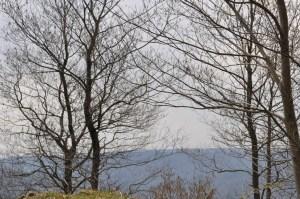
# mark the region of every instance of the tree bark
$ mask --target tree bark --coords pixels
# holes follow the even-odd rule
[[[272,135],[272,121],[271,116],[268,115],[268,119],[267,126],[268,124],[267,141],[267,156],[266,158],[267,162],[266,181],[267,185],[266,190],[266,199],[271,199],[271,194],[272,194],[271,190],[272,178],[272,155],[271,151]],[[270,99],[271,101],[273,100],[271,99]]]
[[[277,6],[279,14],[280,22],[281,26],[280,33],[280,41],[281,53],[280,51],[281,59],[281,70],[282,82],[280,86],[283,104],[285,124],[287,132],[292,159],[295,178],[295,186],[297,193],[297,198],[300,199],[300,151],[299,146],[300,146],[298,126],[297,125],[297,120],[295,114],[295,110],[292,92],[291,77],[291,69],[289,55],[289,35],[288,16],[286,8],[285,1],[283,0],[277,0]]]
[[[272,187],[271,189],[272,181],[272,139],[272,135],[273,129],[272,122],[272,118],[270,114],[268,114],[267,119],[267,139],[266,148],[267,146],[266,153],[267,151],[266,158],[267,163],[266,174],[266,186],[267,184],[266,191],[266,199],[271,199],[272,195]],[[273,107],[274,93],[273,91],[275,83],[273,80],[270,85],[270,90],[269,88],[270,94],[270,99],[268,109],[268,110],[271,114]]]
[[[99,177],[100,155],[100,144],[98,136],[98,133],[94,126],[93,120],[93,116],[91,111],[92,95],[92,89],[93,81],[91,77],[92,73],[92,62],[91,57],[92,53],[95,43],[95,37],[94,37],[91,43],[90,49],[87,51],[86,66],[86,80],[85,97],[84,108],[85,120],[90,136],[92,143],[92,151],[93,149],[92,158],[92,166],[90,180],[91,187],[93,190],[97,190],[99,185]]]
[[[260,199],[259,178],[259,170],[258,163],[259,165],[258,158],[259,160],[258,143],[256,133],[253,122],[253,115],[250,109],[251,109],[252,99],[252,92],[253,88],[252,81],[252,76],[253,72],[251,66],[251,59],[249,56],[247,62],[247,77],[248,75],[247,82],[247,110],[248,110],[246,114],[247,116],[247,129],[251,140],[252,170],[252,179],[253,195],[254,199]]]
[[[74,157],[74,155],[71,150],[66,150],[64,156],[64,179],[65,181],[63,186],[64,188],[64,192],[67,194],[71,194],[73,191],[72,177],[73,173],[73,168],[72,170],[73,165],[72,161]]]
[[[258,142],[255,128],[253,122],[253,113],[251,112],[252,104],[253,87],[253,83],[252,76],[253,78],[252,61],[252,57],[247,55],[246,66],[247,75],[246,90],[246,105],[247,113],[246,111],[247,119],[247,128],[251,142],[252,167],[252,178],[253,198],[256,199],[260,199],[259,174],[259,159]],[[251,3],[250,12],[250,28],[252,31],[253,27],[254,19],[255,13],[254,13],[252,4]],[[253,50],[253,42],[251,36],[247,45],[247,50],[249,54],[250,55],[252,54]]]
[[[99,182],[99,176],[100,158],[100,150],[98,136],[96,135],[98,134],[91,134],[90,135],[92,139],[92,146],[93,150],[92,157],[92,162],[91,177],[90,181],[91,187],[93,190],[98,190]],[[94,138],[95,135],[97,136],[97,138]]]

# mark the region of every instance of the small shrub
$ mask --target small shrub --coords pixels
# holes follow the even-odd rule
[[[204,182],[199,181],[197,182],[188,183],[178,176],[175,176],[173,172],[168,172],[162,175],[162,182],[157,186],[152,188],[150,192],[151,192],[151,194],[150,199],[213,199],[215,194],[215,191],[212,187],[208,180]]]

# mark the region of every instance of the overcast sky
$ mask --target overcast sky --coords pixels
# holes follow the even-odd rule
[[[178,134],[184,136],[185,140],[184,146],[191,148],[202,148],[213,147],[213,143],[210,138],[215,135],[215,131],[206,123],[213,119],[212,115],[205,111],[197,111],[189,109],[177,108],[176,109],[172,108],[168,108],[167,113],[167,117],[160,122],[162,128],[169,128],[171,133],[175,135]]]
[[[213,119],[212,115],[206,111],[197,111],[189,109],[179,108],[166,108],[165,114],[166,116],[162,120],[161,119],[153,130],[158,133],[163,133],[167,131],[175,136],[179,135],[184,137],[184,147],[193,148],[200,148],[213,147],[214,145],[212,141],[211,142],[211,137],[215,135],[215,131],[206,123]],[[1,27],[0,35],[0,39],[1,44],[0,49],[0,56],[1,62],[3,65],[3,54],[6,50],[5,45],[4,32],[5,24],[7,23],[4,17],[0,13],[0,29]],[[132,5],[137,6],[137,3],[132,3]],[[129,1],[131,2],[137,2],[135,1]]]

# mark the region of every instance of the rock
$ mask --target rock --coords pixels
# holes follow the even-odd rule
[[[21,195],[21,196],[16,199],[25,199],[26,196],[25,195]]]
[[[29,199],[29,198],[37,195],[37,193],[29,191],[30,192],[27,192],[24,196],[24,194],[19,197],[18,199]]]
[[[26,194],[26,198],[32,197],[37,195],[37,193],[33,192],[29,192]]]

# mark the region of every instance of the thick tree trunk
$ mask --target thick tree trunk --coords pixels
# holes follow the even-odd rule
[[[100,149],[99,144],[98,137],[96,138],[92,138],[92,144],[93,151],[92,158],[92,165],[91,176],[90,180],[91,188],[94,190],[98,190],[99,182],[99,176],[100,158]],[[95,136],[93,135],[91,135],[91,137]]]
[[[297,198],[300,199],[300,147],[299,134],[295,112],[293,97],[292,93],[291,76],[291,69],[289,55],[289,33],[288,16],[286,8],[285,1],[283,0],[277,0],[277,6],[279,13],[280,23],[281,27],[280,31],[281,61],[281,69],[282,83],[280,87],[282,97],[284,112],[285,124],[291,152],[292,159],[295,178],[296,186],[295,186],[297,193]]]
[[[295,178],[295,186],[297,193],[297,198],[300,199],[300,152],[299,145],[300,147],[298,128],[295,122],[290,121],[286,121],[287,131],[287,132],[289,135],[289,142],[290,146],[291,154],[293,165],[294,174]]]
[[[67,194],[71,194],[73,191],[73,186],[72,181],[73,171],[72,167],[73,167],[72,161],[73,163],[73,156],[72,152],[68,150],[68,151],[65,152],[64,163],[64,181],[65,179],[64,186],[64,192]]]
[[[285,111],[286,113],[289,117],[287,117],[285,123],[286,121],[287,132],[289,136],[289,142],[291,154],[293,165],[294,174],[295,178],[295,186],[297,193],[297,198],[300,199],[300,150],[299,148],[300,144],[299,139],[299,135],[298,128],[296,122],[292,120],[294,114],[292,114],[288,111]],[[295,120],[297,119],[295,118],[294,118]]]

